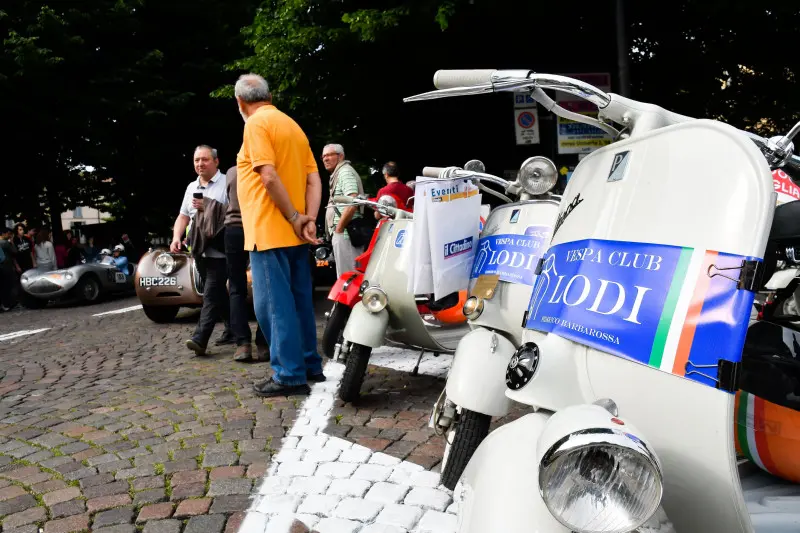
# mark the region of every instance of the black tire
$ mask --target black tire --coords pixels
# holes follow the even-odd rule
[[[341,342],[346,324],[351,312],[351,308],[335,301],[332,307],[324,329],[322,341],[323,349],[323,353],[329,358],[333,358],[336,344]]]
[[[23,292],[20,292],[20,303],[25,307],[29,309],[42,309],[47,305],[48,301],[47,299],[40,299]]]
[[[168,323],[174,320],[179,310],[179,306],[159,306],[143,305],[142,308],[146,316],[155,323]]]
[[[441,473],[441,484],[447,488],[453,490],[474,453],[478,447],[488,434],[491,420],[491,416],[471,411],[463,408],[453,431],[453,440],[449,448],[447,459]]]
[[[92,275],[84,275],[79,281],[75,289],[75,295],[84,302],[89,303],[95,303],[101,300],[102,296],[102,288],[99,281]]]
[[[348,354],[339,392],[339,398],[346,402],[353,402],[359,398],[360,390],[364,380],[372,348],[355,343],[351,345],[349,354]]]

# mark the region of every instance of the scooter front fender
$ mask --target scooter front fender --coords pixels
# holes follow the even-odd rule
[[[388,311],[384,309],[377,313],[372,313],[359,301],[353,308],[344,330],[343,336],[346,341],[374,348],[381,347],[384,343],[385,334],[388,327],[389,319]]]
[[[461,480],[463,489],[459,515],[460,519],[459,533],[484,533],[492,531],[507,533],[570,533],[568,529],[558,522],[548,510],[540,494],[538,483],[538,463],[536,449],[538,439],[548,419],[548,414],[536,412],[504,425],[494,431],[480,444],[468,465]]]
[[[506,395],[505,373],[510,360],[515,351],[514,345],[506,338],[490,330],[480,327],[469,332],[459,341],[451,368],[447,378],[446,391],[447,397],[457,405],[477,413],[494,416],[505,416],[509,412],[512,402]]]
[[[337,280],[329,292],[328,299],[342,304],[352,308],[360,300],[359,296],[360,286],[363,281],[364,275],[362,272],[354,271],[343,273]]]

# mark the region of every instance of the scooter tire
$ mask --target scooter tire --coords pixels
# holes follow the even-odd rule
[[[343,333],[351,312],[351,308],[339,302],[335,302],[331,310],[330,315],[327,320],[323,334],[322,342],[323,352],[328,358],[334,358],[335,346],[342,339]]]
[[[372,348],[355,343],[351,345],[347,358],[339,392],[340,399],[346,402],[354,402],[359,398],[360,392],[365,376]]]
[[[471,411],[463,408],[454,429],[453,440],[447,455],[447,460],[441,471],[441,484],[447,488],[453,490],[474,453],[483,440],[488,436],[491,416]]]

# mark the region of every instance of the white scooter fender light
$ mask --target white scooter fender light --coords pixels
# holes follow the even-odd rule
[[[366,289],[363,294],[362,302],[367,309],[372,313],[378,313],[387,307],[388,303],[388,298],[385,292],[379,286],[373,286]]]
[[[537,456],[540,462],[539,475],[540,492],[548,509],[557,520],[572,531],[579,533],[623,533],[636,530],[656,513],[661,501],[663,490],[661,465],[657,457],[635,427],[611,414],[602,405],[583,405],[568,406],[554,414],[547,422],[537,442]]]

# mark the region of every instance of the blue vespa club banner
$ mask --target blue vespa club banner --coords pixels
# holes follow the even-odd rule
[[[756,259],[718,252],[654,244],[598,240],[586,240],[553,246],[545,253],[542,269],[532,294],[525,327],[555,334],[602,351],[632,359],[668,372],[716,387],[717,365],[720,359],[736,362],[740,360],[754,294],[750,291],[738,289],[738,279],[743,261]]]
[[[552,230],[552,226],[538,225],[532,225],[527,227],[523,235],[507,234],[499,234],[482,237],[479,241],[471,275],[473,279],[483,275],[499,275],[502,281],[533,286],[535,277],[535,272],[539,259],[547,248]]]

